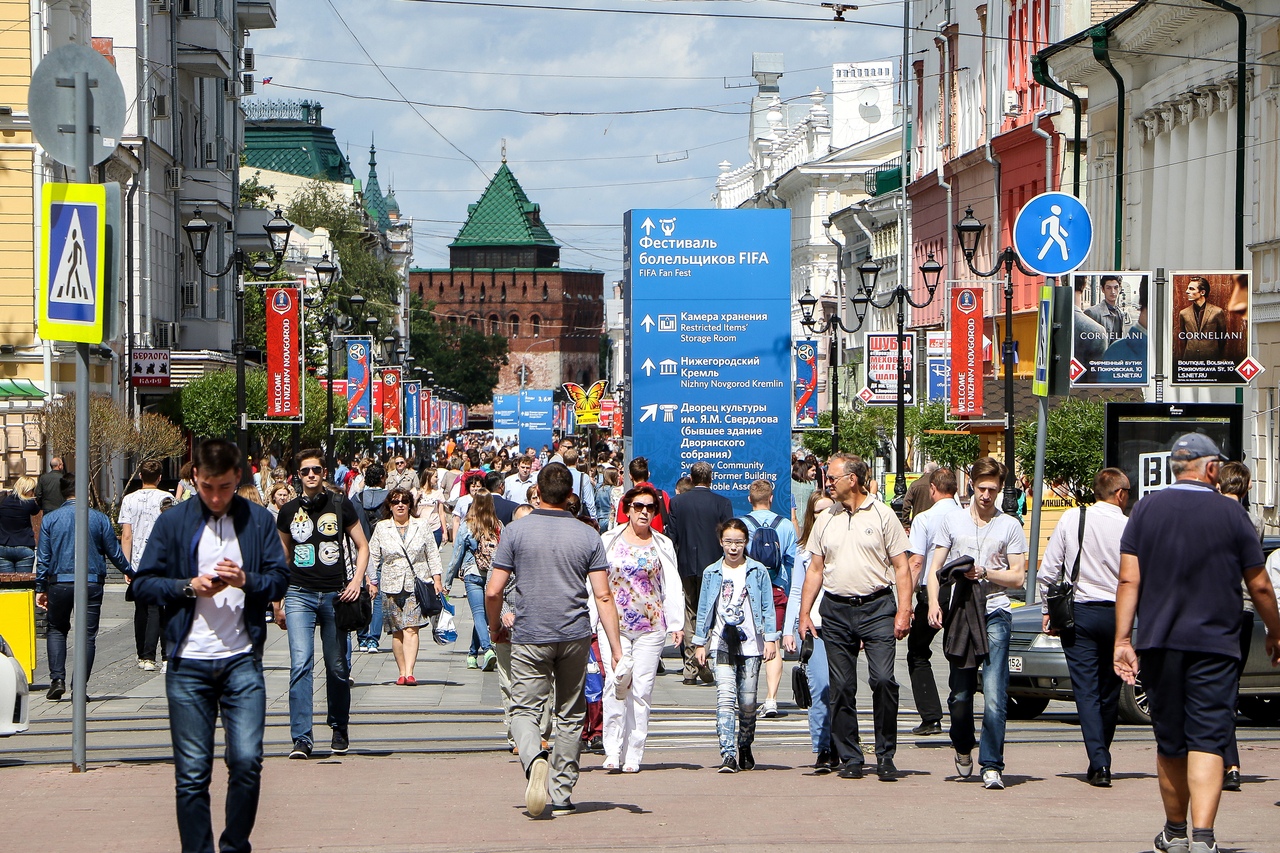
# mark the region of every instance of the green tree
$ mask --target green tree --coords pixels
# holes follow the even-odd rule
[[[859,402],[840,412],[840,451],[857,454],[867,460],[873,459],[879,447],[882,433],[892,443],[894,436],[896,415],[894,407],[868,406]],[[830,412],[819,413],[819,426],[826,428],[828,432],[808,432],[804,434],[803,445],[822,461],[831,454]]]
[[[489,403],[499,378],[499,371],[507,362],[508,342],[506,337],[499,335],[487,335],[467,324],[450,322],[440,323],[431,315],[431,306],[424,306],[418,295],[410,295],[410,335],[409,352],[415,359],[415,365],[432,371],[437,385],[452,388],[460,393],[469,405]]]
[[[182,425],[199,439],[215,437],[235,439],[237,427],[235,396],[236,378],[234,368],[225,368],[205,375],[188,384],[181,392]],[[304,379],[305,417],[301,429],[302,445],[315,446],[322,444],[327,434],[325,390],[314,376],[307,374]],[[266,373],[259,370],[252,370],[246,374],[246,407],[250,421],[264,419],[266,404]],[[286,423],[250,424],[250,431],[264,447],[277,440],[289,445],[292,434],[292,424]],[[340,422],[346,403],[335,398],[334,413],[335,424]]]
[[[979,455],[981,443],[980,437],[969,433],[957,434],[930,431],[954,430],[959,425],[946,422],[946,405],[942,403],[931,403],[907,409],[907,430],[917,448],[926,458],[954,471],[966,470]]]
[[[1093,478],[1104,465],[1105,402],[1068,397],[1055,407],[1049,408],[1044,459],[1045,482],[1062,483],[1080,503],[1092,503],[1094,499],[1092,491]],[[1015,458],[1024,472],[1033,472],[1036,459],[1036,440],[1037,424],[1035,420],[1026,420],[1017,426],[1015,436]]]

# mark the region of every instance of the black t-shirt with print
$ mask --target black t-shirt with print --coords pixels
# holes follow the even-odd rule
[[[314,498],[300,497],[288,502],[280,509],[277,519],[277,527],[290,540],[290,584],[319,592],[339,591],[347,584],[346,571],[342,558],[341,541],[336,500],[342,500],[341,523],[345,529],[358,522],[357,510],[347,497],[327,493]]]

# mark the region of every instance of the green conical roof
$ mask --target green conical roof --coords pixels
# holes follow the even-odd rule
[[[543,246],[558,247],[557,243],[540,219],[540,205],[531,202],[504,161],[479,200],[468,207],[468,218],[451,247]]]
[[[375,222],[379,230],[385,232],[391,227],[392,223],[389,217],[385,199],[381,192],[376,169],[376,149],[371,142],[369,164],[369,171],[364,190],[364,198],[366,209],[369,215]]]

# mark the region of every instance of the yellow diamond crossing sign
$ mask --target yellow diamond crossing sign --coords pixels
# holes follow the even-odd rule
[[[38,326],[41,338],[82,343],[101,343],[103,339],[105,258],[106,254],[106,193],[104,185],[84,184],[46,183],[43,187],[42,246],[41,254]]]

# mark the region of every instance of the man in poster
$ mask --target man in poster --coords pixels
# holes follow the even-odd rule
[[[1173,275],[1172,337],[1173,379],[1174,384],[1221,385],[1242,385],[1247,380],[1236,370],[1248,355],[1248,299],[1238,300],[1239,307],[1229,312],[1224,307],[1233,302],[1233,289],[1239,278],[1248,274],[1240,272],[1190,273]],[[1243,292],[1248,293],[1247,283]]]
[[[1118,303],[1121,290],[1121,277],[1114,274],[1105,274],[1100,278],[1103,300],[1088,309],[1085,313],[1103,327],[1107,335],[1108,343],[1113,343],[1125,335],[1126,327],[1125,313]]]
[[[1150,367],[1146,309],[1148,294],[1149,273],[1132,272],[1091,272],[1074,276],[1074,284],[1076,303],[1074,312],[1072,385],[1078,387],[1118,387],[1147,385]],[[1087,310],[1082,307],[1094,292],[1101,292],[1101,299]]]

